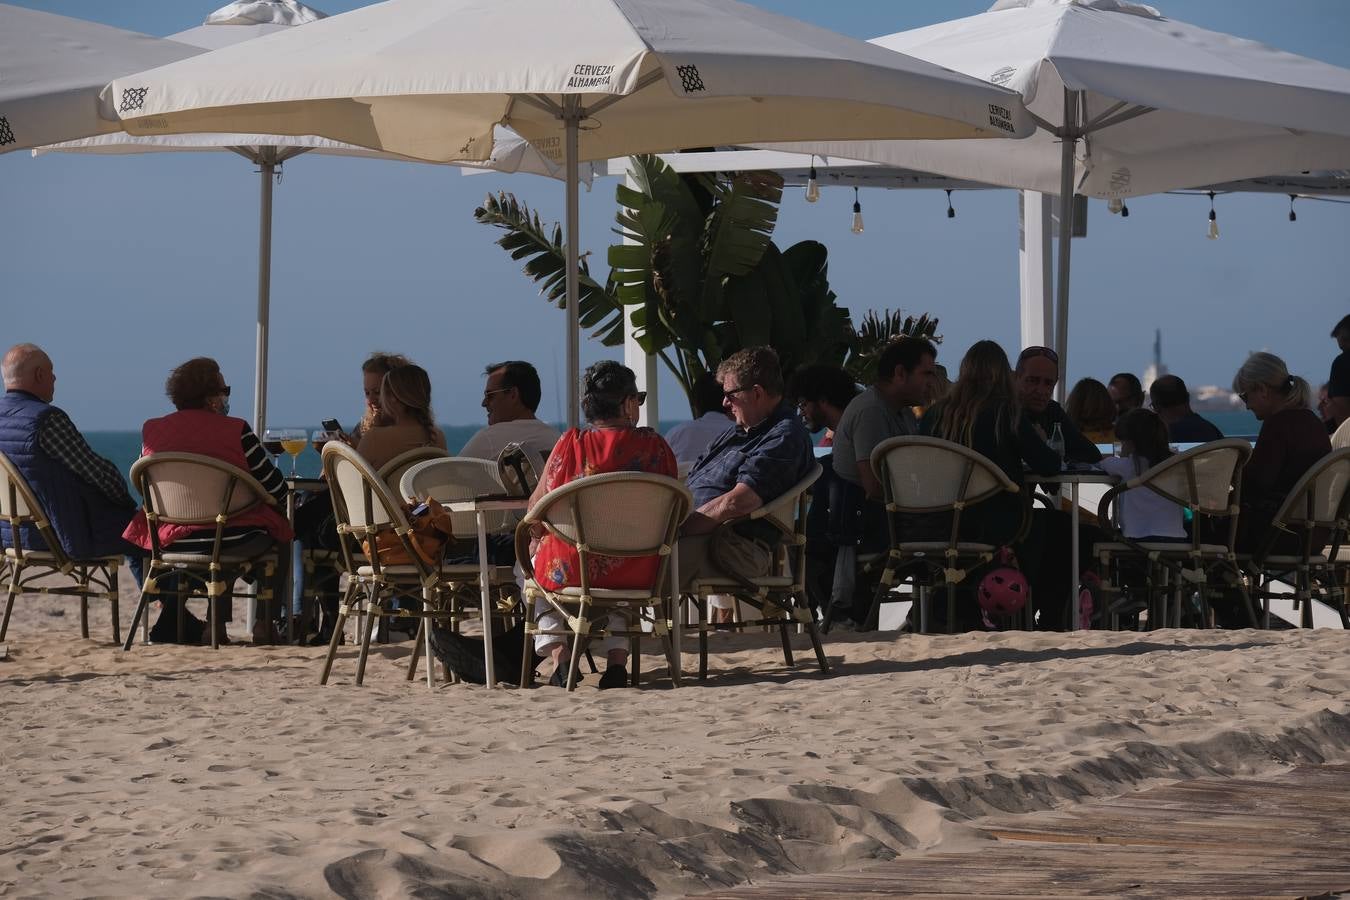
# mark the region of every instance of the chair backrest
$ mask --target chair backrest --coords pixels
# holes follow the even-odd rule
[[[357,528],[376,527],[407,527],[407,521],[400,501],[384,480],[356,451],[340,441],[330,441],[324,447],[322,454],[323,471],[328,482],[338,524]]]
[[[983,455],[961,444],[928,436],[903,436],[886,440],[876,446],[871,455],[871,463],[881,481],[888,512],[933,513],[949,511],[981,502],[1001,492],[1016,493],[1021,489],[1001,469]]]
[[[16,554],[22,558],[23,542],[19,538],[19,529],[26,525],[36,528],[49,549],[60,562],[65,556],[59,541],[50,524],[50,519],[26,479],[5,454],[0,453],[0,517],[10,526],[11,542]]]
[[[421,500],[431,497],[442,503],[471,499],[483,495],[504,493],[505,489],[500,480],[496,461],[465,457],[449,457],[424,461],[405,471],[399,487],[399,496]],[[476,518],[474,513],[450,513],[456,537],[465,537],[476,533]],[[515,516],[509,513],[495,512],[488,515],[486,522],[489,532],[498,532],[514,527]]]
[[[1333,451],[1314,464],[1293,487],[1275,515],[1273,522],[1275,527],[1294,525],[1300,528],[1336,528],[1342,525],[1350,511],[1350,448]]]
[[[402,479],[405,473],[414,466],[428,460],[445,458],[449,456],[448,452],[439,448],[427,446],[414,448],[397,455],[379,468],[377,474],[395,494],[400,491]]]
[[[750,519],[764,519],[776,526],[785,536],[795,535],[804,525],[799,514],[799,507],[803,497],[823,472],[822,466],[814,461],[806,476],[778,497],[751,513]]]
[[[133,464],[130,472],[131,480],[141,494],[147,515],[162,523],[190,526],[216,526],[223,515],[227,527],[228,520],[260,505],[276,506],[276,501],[250,473],[216,458],[197,454],[173,452],[159,452],[142,457]]]
[[[1247,440],[1232,438],[1209,442],[1175,455],[1126,482],[1124,489],[1144,487],[1203,516],[1219,517],[1236,516],[1241,471],[1252,451]]]
[[[644,473],[620,472],[578,478],[544,495],[527,514],[522,524],[540,522],[552,534],[579,550],[582,588],[589,587],[589,567],[585,557],[591,554],[615,557],[660,556],[662,563],[651,588],[654,592],[662,582],[679,527],[692,507],[693,496],[682,483],[666,476]]]
[[[504,491],[519,497],[527,498],[532,495],[539,481],[540,464],[535,461],[538,456],[520,443],[512,442],[505,445],[497,457],[496,462],[498,473],[497,477]]]

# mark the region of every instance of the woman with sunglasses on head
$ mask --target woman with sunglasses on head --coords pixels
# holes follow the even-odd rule
[[[1290,374],[1284,361],[1271,353],[1258,352],[1250,355],[1233,378],[1233,390],[1262,424],[1252,454],[1243,470],[1237,548],[1241,553],[1255,550],[1269,530],[1273,516],[1295,483],[1322,457],[1331,452],[1330,441],[1323,424],[1311,407],[1312,393],[1309,384],[1302,378]],[[1295,535],[1290,534],[1289,552],[1297,552]]]
[[[142,429],[143,455],[162,452],[183,452],[213,457],[250,473],[269,494],[284,504],[288,489],[283,476],[264,450],[256,434],[245,420],[229,416],[231,392],[215,359],[202,357],[191,359],[174,369],[166,381],[166,394],[178,411],[145,422]],[[234,518],[223,539],[224,548],[237,548],[263,541],[289,542],[293,536],[290,525],[278,508],[260,505]],[[210,552],[215,532],[214,526],[196,529],[162,522],[156,527],[161,546],[180,552]],[[176,641],[178,608],[172,595],[162,594],[162,612],[151,631],[151,640]],[[123,535],[129,541],[148,550],[151,546],[149,527],[144,512],[139,511]],[[221,604],[217,621],[217,642],[228,643],[224,631],[232,611],[228,598]],[[184,630],[190,639],[200,636],[205,625],[193,617]],[[259,622],[265,631],[268,622]]]
[[[635,373],[616,361],[602,360],[584,372],[581,405],[588,427],[566,431],[554,447],[530,502],[531,508],[547,493],[580,477],[615,472],[643,472],[677,478],[677,459],[666,441],[654,429],[636,427],[645,393],[637,390]],[[535,578],[549,590],[580,585],[576,550],[536,526],[536,544],[531,548]],[[659,561],[656,557],[612,558],[592,555],[588,581],[592,586],[617,589],[649,586]],[[627,686],[627,650],[624,638],[611,636],[593,643],[592,650],[606,653],[608,666],[598,685],[602,689]],[[535,652],[552,656],[556,667],[550,683],[563,687],[568,665],[565,640],[556,635],[538,635]],[[540,629],[556,629],[562,625],[550,606],[541,600],[536,602]],[[610,627],[625,627],[612,616]]]

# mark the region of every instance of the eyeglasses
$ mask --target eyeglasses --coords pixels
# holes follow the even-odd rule
[[[494,395],[514,389],[510,387],[505,387],[503,388],[496,389],[489,391],[485,391],[482,400],[485,402]]]
[[[218,389],[215,393],[218,395],[229,397],[231,394],[231,387],[228,385],[224,385]]]
[[[729,399],[739,393],[749,390],[756,385],[747,385],[723,391],[723,399]]]
[[[638,405],[640,406],[645,404],[645,400],[647,396],[647,391],[638,391],[635,395]]]
[[[1018,357],[1017,364],[1019,366],[1028,359],[1038,357],[1043,357],[1048,359],[1053,363],[1059,365],[1059,357],[1056,351],[1048,347],[1042,346],[1031,346],[1022,350]]]

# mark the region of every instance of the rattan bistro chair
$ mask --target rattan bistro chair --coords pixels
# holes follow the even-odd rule
[[[261,505],[276,507],[277,502],[251,474],[213,457],[189,453],[163,452],[142,457],[131,467],[131,481],[142,496],[151,544],[139,602],[124,649],[130,650],[136,628],[152,599],[163,592],[158,583],[168,575],[177,575],[175,591],[180,600],[179,641],[183,640],[186,601],[195,596],[206,597],[212,648],[218,648],[216,624],[220,599],[237,597],[234,587],[240,576],[259,575],[257,598],[263,609],[264,622],[271,618],[267,609],[276,592],[275,581],[289,559],[288,550],[265,535],[232,547],[223,544],[224,532],[237,517]],[[181,552],[160,544],[157,526],[162,523],[214,530],[214,538],[210,552]]]
[[[699,578],[684,593],[694,601],[698,617],[699,647],[699,680],[707,678],[708,636],[710,631],[744,630],[753,627],[777,627],[780,633],[786,665],[795,666],[790,641],[790,627],[799,626],[808,634],[821,674],[829,675],[829,667],[821,644],[819,631],[809,606],[806,589],[806,547],[805,522],[811,487],[823,472],[820,463],[814,463],[807,475],[782,495],[743,518],[722,523],[721,528],[731,528],[742,522],[759,521],[773,526],[779,534],[769,574],[756,577],[733,577],[729,575]],[[709,623],[709,597],[715,594],[730,596],[757,612],[760,617],[721,623]]]
[[[118,571],[123,559],[121,554],[85,560],[71,560],[63,550],[46,512],[24,477],[4,454],[0,454],[0,517],[9,527],[12,546],[5,547],[0,563],[0,574],[7,590],[3,619],[0,623],[0,641],[6,636],[15,597],[22,592],[79,597],[81,637],[89,638],[88,602],[90,598],[109,600],[114,643],[120,643]],[[35,530],[48,549],[28,550],[23,547],[22,533],[26,530]],[[32,582],[58,574],[68,577],[71,583],[56,585],[37,585]]]
[[[425,461],[449,457],[448,452],[437,447],[427,446],[413,448],[397,455],[388,461],[378,469],[377,474],[396,495],[400,492],[403,477],[410,469]]]
[[[1294,606],[1301,609],[1301,625],[1307,629],[1313,625],[1311,600],[1314,594],[1338,609],[1344,628],[1350,628],[1344,589],[1337,582],[1334,562],[1345,545],[1350,524],[1350,449],[1340,449],[1322,458],[1296,483],[1275,514],[1269,531],[1254,553],[1239,557],[1244,569],[1253,577],[1262,606],[1262,626],[1270,627],[1270,598],[1290,596],[1272,588],[1275,580],[1292,584]],[[1298,539],[1298,552],[1280,552],[1280,538],[1291,534]]]
[[[322,452],[323,471],[330,488],[347,587],[340,602],[337,618],[319,682],[326,685],[347,618],[354,613],[358,616],[359,652],[355,684],[362,685],[374,627],[379,618],[418,618],[419,623],[407,676],[410,681],[424,649],[426,653],[426,678],[428,687],[434,686],[434,657],[431,651],[428,619],[448,619],[449,613],[440,601],[441,565],[427,562],[416,552],[411,535],[412,529],[401,502],[386,482],[357,452],[340,441],[329,441]],[[378,553],[368,554],[363,546],[376,547],[381,537],[394,536],[393,545],[400,547],[409,562],[385,565]],[[418,609],[386,607],[382,601],[396,597],[420,598]]]
[[[881,481],[890,539],[884,567],[868,620],[873,623],[879,616],[879,608],[899,581],[912,580],[918,596],[920,633],[928,632],[928,597],[930,589],[941,584],[946,590],[948,631],[955,629],[956,588],[973,568],[993,561],[997,545],[960,539],[962,515],[977,505],[1002,494],[1020,494],[1021,488],[987,457],[961,444],[928,436],[903,436],[884,441],[872,450],[871,463]],[[907,540],[905,526],[919,516],[947,516],[951,515],[946,540]],[[1028,623],[1034,614],[1030,602],[1025,610]],[[1026,528],[1025,514],[1019,533]],[[1018,535],[1008,535],[1011,544]]]
[[[1109,541],[1094,544],[1094,553],[1101,565],[1104,591],[1110,597],[1120,591],[1113,574],[1119,561],[1130,558],[1147,567],[1151,628],[1169,623],[1180,628],[1183,602],[1188,593],[1200,595],[1202,624],[1208,620],[1208,611],[1205,588],[1212,576],[1223,571],[1233,580],[1223,585],[1239,590],[1252,626],[1258,625],[1234,549],[1238,523],[1241,471],[1251,453],[1251,446],[1242,439],[1223,439],[1209,442],[1173,456],[1129,480],[1109,489],[1099,502],[1098,519],[1103,525],[1112,521],[1111,510],[1116,499],[1124,490],[1147,489],[1193,512],[1190,540],[1179,542],[1140,542],[1126,538],[1117,526]],[[1115,603],[1109,599],[1107,609]]]
[[[680,481],[658,474],[619,472],[578,478],[543,495],[516,528],[517,558],[526,575],[526,642],[536,633],[571,638],[571,649],[566,688],[574,690],[583,641],[613,634],[629,638],[632,686],[639,684],[639,642],[645,621],[664,644],[673,683],[679,685],[678,653],[671,634],[678,595],[673,558],[678,529],[692,507],[692,495]],[[536,524],[577,551],[579,586],[548,590],[539,584],[528,549],[531,529]],[[613,557],[659,557],[651,584],[625,589],[599,588],[590,583],[596,556]],[[542,599],[567,625],[543,631],[537,626],[533,600]],[[527,645],[521,672],[521,687],[527,687],[532,679],[531,654]],[[613,630],[603,627],[612,612],[627,616],[630,627]]]
[[[424,461],[406,471],[401,482],[399,492],[404,497],[420,501],[431,498],[443,504],[494,495],[502,495],[504,491],[496,461],[462,457],[447,457]],[[481,616],[479,597],[479,567],[470,563],[442,566],[442,576],[450,595],[451,629],[455,630],[462,619]],[[490,589],[495,596],[497,613],[505,617],[519,614],[518,596],[511,566],[490,566],[489,571]],[[457,546],[472,543],[476,548],[477,514],[472,512],[451,512],[450,516]],[[520,514],[510,511],[492,511],[485,514],[486,533],[490,535],[513,534]]]

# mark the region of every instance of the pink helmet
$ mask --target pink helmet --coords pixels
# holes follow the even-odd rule
[[[976,591],[979,604],[983,610],[993,615],[1009,616],[1022,610],[1026,604],[1030,593],[1030,587],[1022,572],[1014,568],[1002,566],[989,571],[982,579]]]

